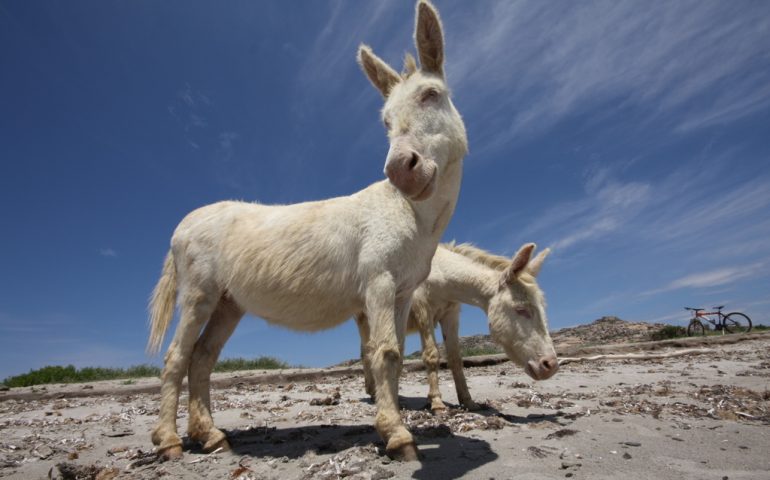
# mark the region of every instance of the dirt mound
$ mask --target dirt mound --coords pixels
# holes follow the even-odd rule
[[[574,327],[570,327],[550,332],[554,343],[557,347],[567,347],[579,345],[584,346],[652,341],[652,334],[658,331],[666,325],[658,323],[634,322],[626,321],[614,316],[604,316],[591,323]],[[477,335],[460,338],[462,351],[472,354],[485,353],[502,353],[502,349],[493,341],[489,335]],[[443,345],[440,346],[442,357],[444,354]]]
[[[553,340],[556,345],[566,346],[579,345],[587,346],[601,344],[611,344],[651,341],[653,333],[658,331],[666,325],[659,323],[633,322],[626,321],[614,316],[604,316],[589,324],[572,327],[564,328],[551,333]]]
[[[667,325],[660,323],[632,322],[623,320],[614,316],[604,316],[588,324],[565,328],[550,332],[555,346],[559,349],[577,346],[590,346],[642,342],[651,341],[653,333],[657,332]],[[473,335],[460,338],[460,346],[464,357],[500,353],[504,353],[501,347],[494,342],[490,335]],[[421,350],[407,354],[407,359],[421,359]],[[351,359],[336,366],[351,366],[359,363],[359,359]],[[442,359],[446,357],[446,351],[442,342],[438,345]]]

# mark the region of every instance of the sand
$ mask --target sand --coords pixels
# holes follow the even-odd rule
[[[383,453],[383,445],[372,426],[375,409],[363,391],[363,379],[356,367],[296,372],[243,372],[219,376],[212,397],[216,425],[227,430],[234,450],[205,455],[191,444],[180,461],[160,462],[153,453],[148,434],[158,414],[157,380],[100,382],[90,385],[51,386],[0,392],[0,476],[13,479],[46,478],[197,478],[290,479],[319,478],[382,479],[386,478],[449,479],[569,478],[614,479],[770,479],[770,336],[760,335],[736,344],[711,344],[708,353],[656,360],[601,360],[563,365],[556,377],[536,383],[510,362],[465,369],[473,398],[487,408],[474,413],[458,408],[450,373],[440,372],[442,393],[451,409],[436,415],[425,409],[427,389],[423,371],[406,371],[401,381],[402,414],[417,440],[423,460],[410,463],[391,462]],[[184,398],[177,425],[184,431],[186,420]],[[654,352],[676,351],[671,346]]]

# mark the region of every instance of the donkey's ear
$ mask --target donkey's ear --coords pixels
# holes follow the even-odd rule
[[[539,273],[543,262],[550,252],[550,248],[546,248],[540,252],[537,256],[528,263],[527,269],[533,276],[537,276]]]
[[[502,280],[505,284],[511,284],[515,282],[518,276],[526,267],[536,246],[534,243],[528,243],[521,247],[514,257],[510,266],[504,270]]]
[[[391,91],[394,85],[400,82],[400,77],[391,67],[372,52],[371,48],[366,45],[360,45],[357,58],[360,65],[371,82],[381,93],[386,99]]]
[[[444,43],[441,22],[436,8],[427,0],[420,0],[417,4],[415,36],[415,42],[420,61],[422,71],[432,73],[443,77],[444,49]]]

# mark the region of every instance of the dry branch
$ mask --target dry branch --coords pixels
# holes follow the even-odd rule
[[[588,361],[602,360],[606,359],[613,360],[642,360],[659,359],[690,355],[696,355],[713,353],[717,350],[711,349],[686,349],[688,350],[675,351],[664,353],[643,353],[613,354],[602,354],[585,357],[563,357],[559,359],[559,365]]]

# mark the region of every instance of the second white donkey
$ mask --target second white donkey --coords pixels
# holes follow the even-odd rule
[[[415,291],[407,328],[408,333],[420,332],[422,346],[422,358],[428,374],[429,388],[428,398],[434,411],[446,408],[442,400],[438,384],[439,353],[434,336],[436,325],[440,325],[444,336],[448,366],[452,372],[459,402],[471,411],[480,407],[472,400],[464,375],[458,335],[460,304],[478,306],[487,313],[492,339],[503,348],[509,358],[535,380],[544,380],[554,375],[558,369],[558,361],[548,329],[545,298],[535,279],[549,250],[545,249],[532,259],[535,244],[530,243],[521,247],[513,259],[494,255],[470,245],[441,244],[432,261],[431,273],[423,284]],[[361,348],[367,393],[376,397],[371,367],[372,346],[369,340],[370,332],[364,313],[356,317],[362,344]]]

